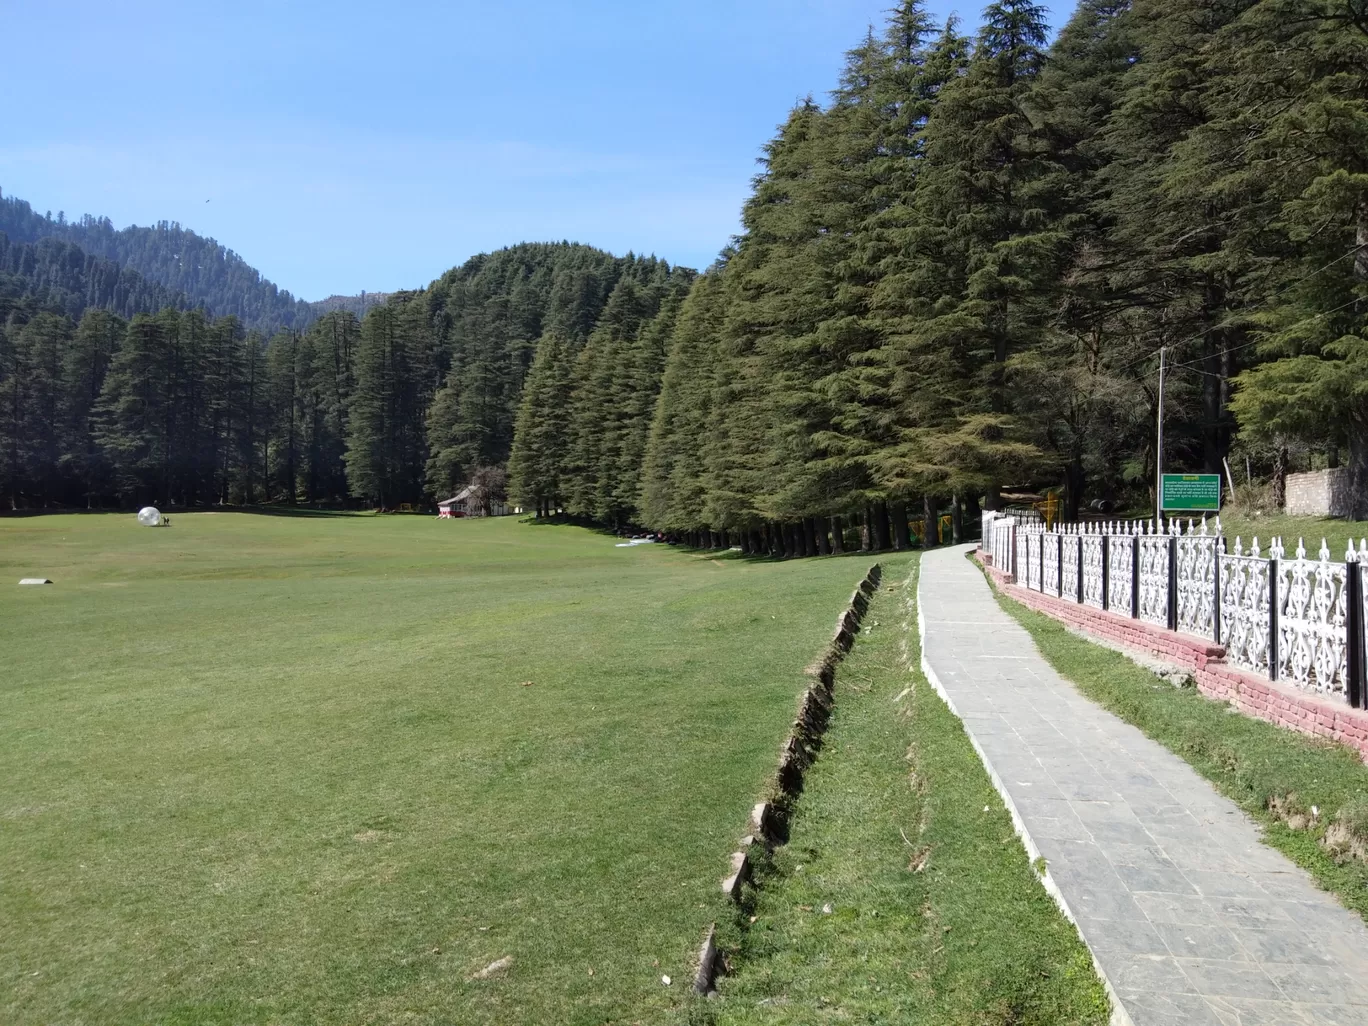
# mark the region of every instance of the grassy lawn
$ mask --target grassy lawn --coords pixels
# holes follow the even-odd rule
[[[1109,1006],[1086,949],[1036,878],[1004,808],[959,722],[921,676],[915,625],[915,562],[888,560],[885,577],[852,653],[837,672],[835,714],[797,807],[790,838],[761,879],[753,924],[742,933],[739,949],[730,953],[734,974],[719,981],[720,998],[704,1004],[697,1017],[720,1024],[905,1023],[923,1026],[1047,1026],[1107,1023]]]
[[[997,592],[999,603],[1026,628],[1049,663],[1084,694],[1175,752],[1266,828],[1264,840],[1310,872],[1322,887],[1336,894],[1343,904],[1368,919],[1368,865],[1361,858],[1334,856],[1319,842],[1338,819],[1355,835],[1368,839],[1368,767],[1347,747],[1302,735],[1238,713],[1227,704],[1207,699],[1194,689],[1178,689],[1116,652],[1072,635],[1058,622]],[[1288,811],[1314,821],[1297,830],[1286,825]],[[1275,816],[1269,804],[1285,813]]]
[[[1222,532],[1232,545],[1236,535],[1240,537],[1247,552],[1254,536],[1258,537],[1262,552],[1266,555],[1270,538],[1282,536],[1287,557],[1294,557],[1299,537],[1304,539],[1307,553],[1310,558],[1317,558],[1322,538],[1327,541],[1332,561],[1343,562],[1348,540],[1353,538],[1357,550],[1359,541],[1368,534],[1368,522],[1318,517],[1288,516],[1276,512],[1271,515],[1236,514],[1227,512],[1221,515]]]
[[[810,661],[870,558],[860,556],[762,564],[653,547],[615,548],[611,539],[578,528],[420,517],[288,517],[229,513],[176,515],[171,529],[139,529],[130,514],[0,519],[0,1023],[21,1024],[589,1023],[655,1021],[678,1003],[702,930],[718,910],[718,880],[775,759]],[[50,576],[52,587],[17,588],[18,577]],[[481,980],[476,971],[508,956],[512,965]]]

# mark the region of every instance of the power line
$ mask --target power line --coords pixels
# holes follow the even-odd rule
[[[1265,300],[1265,305],[1290,291],[1345,259],[1355,255],[1360,251],[1368,248],[1368,243],[1356,245],[1324,265],[1310,272],[1299,279],[1289,284]],[[1226,320],[1176,342],[1159,347],[1160,350],[1180,347],[1204,337],[1213,332],[1231,326],[1234,320]],[[1120,373],[1159,354],[1157,350],[1118,367],[1114,373]],[[1345,307],[1341,306],[1334,311],[1325,311],[1329,314]],[[1226,350],[1231,353],[1236,350]]]
[[[1317,312],[1297,321],[1282,330],[1286,331],[1299,326],[1320,317],[1324,317],[1361,302],[1356,298],[1329,310]],[[1197,364],[1208,358],[1204,358],[1192,361],[1169,365],[1169,369],[1188,368],[1196,369],[1202,374],[1222,378],[1226,376],[1197,368]],[[1234,353],[1252,346],[1262,344],[1264,340],[1254,340],[1225,350],[1226,353]]]

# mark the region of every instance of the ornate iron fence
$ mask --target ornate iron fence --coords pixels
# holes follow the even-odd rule
[[[1236,665],[1273,677],[1276,660],[1270,661],[1271,607],[1270,581],[1274,579],[1270,572],[1272,560],[1261,558],[1257,537],[1249,555],[1244,555],[1241,541],[1237,536],[1233,553],[1222,553],[1219,558],[1221,587],[1220,595],[1221,627],[1219,640],[1225,645],[1227,660]]]
[[[1177,608],[1176,629],[1182,632],[1215,640],[1220,634],[1218,555],[1224,552],[1224,541],[1219,535],[1209,534],[1207,524],[1204,519],[1196,532],[1189,520],[1187,532],[1179,532],[1176,541],[1177,558],[1176,575]]]
[[[1110,525],[1107,549],[1107,609],[1126,615],[1133,615],[1134,560],[1135,556],[1134,537],[1126,532],[1120,525]]]
[[[1305,688],[1342,695],[1346,691],[1347,623],[1347,563],[1331,563],[1328,546],[1322,543],[1318,560],[1307,560],[1304,545],[1299,541],[1295,558],[1289,560],[1278,558],[1272,562],[1276,575],[1278,637],[1277,641],[1278,677]]]
[[[1081,549],[1081,537],[1069,527],[1060,535],[1062,554],[1060,571],[1061,579],[1060,597],[1070,599],[1077,602],[1081,600],[1080,575]]]
[[[1286,559],[1281,539],[1275,539],[1264,553],[1256,537],[1248,551],[1238,537],[1228,551],[1217,522],[1117,523],[1062,526],[1048,531],[1042,523],[991,513],[984,515],[984,544],[994,563],[1029,589],[1220,643],[1229,663],[1296,687],[1339,698],[1358,708],[1368,708],[1368,591],[1363,582],[1364,563],[1368,563],[1368,540],[1349,545],[1343,562],[1334,562],[1324,541],[1316,558],[1309,558],[1300,540],[1294,557]]]
[[[1105,595],[1107,563],[1106,558],[1106,535],[1088,533],[1082,536],[1082,551],[1081,562],[1083,578],[1083,603],[1099,609],[1105,608]]]
[[[1138,618],[1163,627],[1173,627],[1170,616],[1171,601],[1170,574],[1170,561],[1174,538],[1170,535],[1145,533],[1137,537],[1139,577],[1137,590],[1138,594]]]
[[[1062,536],[1052,533],[1041,535],[1041,591],[1051,594],[1060,595],[1060,562],[1061,548],[1060,543]]]

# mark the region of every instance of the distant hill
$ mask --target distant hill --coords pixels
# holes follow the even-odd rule
[[[358,295],[344,296],[335,294],[322,300],[312,302],[308,304],[313,310],[315,315],[320,317],[329,313],[340,311],[350,312],[360,319],[367,310],[375,306],[384,304],[393,293],[379,292],[363,292]]]
[[[329,309],[347,309],[359,313],[362,307],[383,301],[383,295],[358,297],[331,297],[316,304],[297,299],[265,278],[238,255],[211,238],[202,237],[174,222],[163,221],[149,227],[131,226],[117,230],[109,218],[84,215],[79,221],[67,221],[64,215],[39,214],[24,200],[0,194],[0,229],[12,244],[33,244],[52,238],[74,245],[89,256],[101,258],[184,297],[184,301],[205,307],[214,317],[235,315],[245,327],[268,335],[283,327],[301,330]]]
[[[76,245],[58,238],[42,238],[34,242],[15,242],[0,231],[0,324],[8,321],[12,314],[17,314],[21,323],[40,311],[61,312],[77,321],[87,309],[101,309],[127,319],[138,313],[154,313],[169,306],[184,311],[200,305],[184,293],[149,280],[114,261],[89,254]]]

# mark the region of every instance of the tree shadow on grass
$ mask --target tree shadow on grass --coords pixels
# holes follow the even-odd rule
[[[899,550],[892,549],[880,550],[851,549],[841,553],[831,553],[824,556],[802,557],[780,557],[767,552],[757,553],[744,553],[734,548],[722,549],[693,547],[680,542],[674,543],[659,543],[670,549],[699,558],[705,558],[719,561],[768,564],[788,562],[797,559],[849,559],[875,557],[897,554]],[[538,517],[529,514],[522,517],[519,522],[533,526],[576,526],[603,537],[616,538],[630,537],[633,532],[640,534],[648,533],[645,529],[633,527],[625,534],[620,534],[612,529],[590,519],[564,514],[558,514],[548,517]],[[919,547],[915,545],[905,551],[920,551]]]

